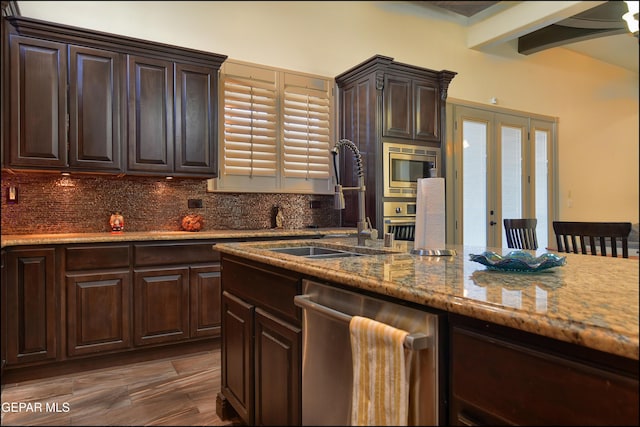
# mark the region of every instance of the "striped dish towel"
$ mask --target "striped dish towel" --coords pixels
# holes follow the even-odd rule
[[[365,317],[353,316],[349,326],[351,343],[353,366],[353,386],[351,420],[351,425],[372,425],[385,426],[407,425],[408,419],[408,397],[409,387],[407,365],[405,358],[408,352],[403,344],[408,332],[393,327]]]

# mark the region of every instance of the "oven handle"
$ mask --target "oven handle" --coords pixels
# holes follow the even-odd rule
[[[351,321],[352,316],[341,312],[332,308],[325,306],[311,300],[312,295],[308,294],[294,296],[294,304],[299,307],[320,313],[332,319],[339,320],[347,323]],[[405,347],[412,350],[422,350],[430,347],[430,337],[422,333],[414,333],[406,336],[404,343]]]
[[[415,219],[385,219],[384,222],[385,224],[396,225],[415,225]]]

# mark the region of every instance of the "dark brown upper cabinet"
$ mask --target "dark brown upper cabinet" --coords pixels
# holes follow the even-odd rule
[[[217,69],[181,63],[176,63],[174,72],[175,86],[175,144],[175,173],[200,173],[210,175],[217,175],[218,166],[216,149],[217,115]]]
[[[10,83],[11,93],[10,152],[9,166],[17,168],[54,169],[99,172],[122,172],[121,149],[122,134],[119,114],[121,93],[120,78],[121,54],[27,37],[11,35]]]
[[[69,166],[73,169],[94,171],[122,171],[122,127],[120,115],[121,100],[125,95],[122,88],[122,55],[118,53],[71,45],[69,50]]]
[[[67,137],[66,122],[67,100],[67,52],[66,45],[59,43],[13,35],[10,39],[10,67],[9,74],[10,104],[9,136],[8,167],[63,168],[67,167]]]
[[[10,62],[2,81],[6,91],[3,123],[10,124],[4,132],[3,167],[11,169],[97,173],[208,178],[217,176],[217,98],[219,69],[226,56],[20,17],[7,17],[3,61]]]
[[[213,68],[136,56],[130,56],[128,61],[129,91],[128,119],[129,137],[127,170],[132,173],[139,172],[162,173],[166,175],[197,175],[212,177],[217,175],[216,136],[216,112],[217,70]]]
[[[173,144],[173,66],[172,62],[130,55],[128,69],[129,90],[128,107],[129,140],[128,171],[157,172],[171,175],[174,167]]]
[[[396,137],[415,141],[440,142],[439,123],[440,113],[440,89],[436,82],[386,74],[384,80],[383,102],[384,106],[384,117],[383,136]]]

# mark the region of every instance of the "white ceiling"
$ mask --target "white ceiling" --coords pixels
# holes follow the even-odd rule
[[[513,49],[517,44],[517,38],[548,26],[570,18],[595,7],[602,5],[606,1],[559,1],[555,2],[545,1],[453,2],[434,2],[417,1],[409,3],[417,4],[443,19],[451,20],[468,28],[468,44],[470,48],[482,51],[488,51],[503,48],[508,45]],[[567,49],[622,68],[638,73],[639,69],[639,49],[638,38],[624,31],[622,34],[609,35],[562,45],[551,49]],[[459,10],[466,3],[470,7],[484,3],[484,9],[479,11],[475,10],[464,16],[464,10]],[[448,7],[448,3],[454,11],[442,9]]]
[[[639,48],[638,39],[629,34],[620,34],[565,45],[564,48],[580,53],[611,64],[619,66],[637,73],[639,72]]]

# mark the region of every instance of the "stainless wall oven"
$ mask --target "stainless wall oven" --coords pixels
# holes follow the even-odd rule
[[[439,176],[441,170],[440,159],[440,150],[436,148],[426,147],[409,144],[387,142],[383,142],[383,178],[384,186],[383,197],[408,197],[415,198],[417,193],[417,179]]]
[[[417,181],[421,178],[437,177],[442,173],[440,149],[411,144],[383,141],[383,198],[382,202],[383,220],[383,233],[393,233],[396,240],[414,240],[416,211]]]
[[[416,202],[415,199],[411,201],[383,201],[383,215],[384,233],[393,233],[395,240],[403,240],[414,241],[416,210]]]

